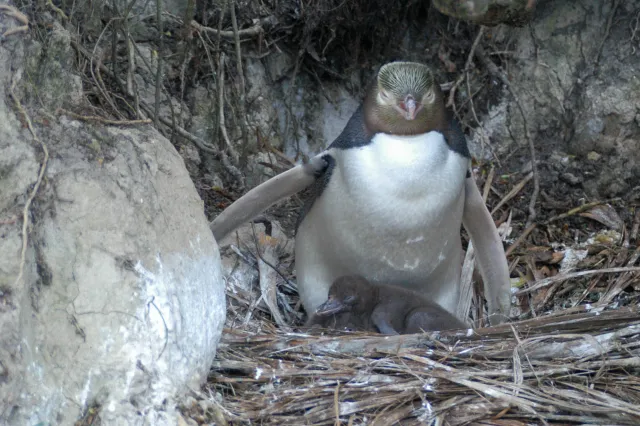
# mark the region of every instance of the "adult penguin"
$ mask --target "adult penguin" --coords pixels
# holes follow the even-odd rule
[[[470,157],[465,138],[458,124],[446,111],[442,93],[430,68],[424,64],[409,62],[392,62],[381,67],[362,104],[353,115],[342,132],[328,149],[311,160],[269,180],[240,198],[212,222],[213,235],[219,240],[245,221],[254,217],[279,200],[313,184],[313,188],[300,213],[297,229],[295,255],[298,290],[306,312],[312,312],[327,299],[330,286],[341,275],[360,275],[374,283],[389,283],[417,291],[454,314],[460,297],[461,252],[460,227],[463,223],[475,245],[478,264],[483,278],[491,323],[505,321],[510,309],[510,287],[508,267],[499,235],[469,170]]]

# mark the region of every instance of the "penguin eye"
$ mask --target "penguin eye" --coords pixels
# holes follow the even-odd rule
[[[344,302],[347,304],[352,304],[356,302],[356,297],[353,295],[349,295],[344,298]]]
[[[392,102],[392,96],[386,91],[382,89],[381,89],[379,93],[379,96],[383,103],[388,104]]]
[[[430,104],[434,102],[435,100],[435,93],[433,90],[429,90],[423,97],[423,105],[426,104]]]

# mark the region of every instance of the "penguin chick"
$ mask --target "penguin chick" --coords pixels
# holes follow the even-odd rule
[[[328,300],[318,307],[310,319],[309,325],[318,324],[326,326],[329,319],[334,318],[339,324],[348,323],[360,330],[367,331],[378,331],[384,334],[410,334],[431,331],[470,328],[437,304],[410,290],[399,287],[379,284],[372,284],[361,276],[355,275],[338,277],[330,287]]]
[[[321,312],[321,314],[311,313],[304,326],[311,328],[320,327],[328,329],[355,331],[377,331],[372,322],[370,317],[363,317],[354,315],[350,312],[343,312],[334,314]]]

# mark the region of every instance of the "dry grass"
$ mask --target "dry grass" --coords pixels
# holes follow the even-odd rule
[[[637,307],[614,310],[587,309],[583,306],[560,313],[508,325],[460,333],[411,335],[389,337],[362,333],[335,333],[322,335],[283,333],[275,329],[258,334],[227,329],[207,386],[213,391],[222,394],[221,408],[227,421],[233,424],[364,424],[387,425],[396,424],[484,424],[507,425],[534,424],[605,424],[640,425],[640,340],[640,314]]]
[[[637,265],[640,249],[629,243],[637,242],[637,236],[623,223],[620,234],[603,230],[603,216],[595,215],[601,210],[614,211],[610,205],[599,203],[552,217],[511,249],[509,257],[513,275],[522,277],[514,287],[513,323],[458,332],[394,336],[299,329],[287,332],[276,326],[270,316],[273,307],[262,303],[258,274],[249,272],[258,268],[254,238],[238,236],[225,252],[239,256],[234,270],[245,269],[228,282],[229,317],[206,388],[208,409],[202,409],[202,404],[183,407],[183,412],[202,423],[283,425],[391,425],[395,424],[462,425],[635,425],[640,424],[640,315],[638,304],[640,277]],[[302,316],[294,286],[282,279],[278,281],[278,308],[292,325],[300,324]],[[482,324],[483,303],[477,294],[470,314],[477,324]],[[292,271],[291,258],[284,249],[278,255],[280,272]],[[573,240],[577,228],[566,227],[571,222],[579,223],[582,243]],[[286,238],[274,228],[272,234],[286,244]],[[579,250],[587,257],[571,260]],[[241,289],[238,282],[250,283]]]

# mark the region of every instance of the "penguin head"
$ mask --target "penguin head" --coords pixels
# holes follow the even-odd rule
[[[372,288],[366,279],[360,276],[354,275],[352,276],[344,276],[340,277],[334,281],[330,288],[328,298],[324,303],[317,308],[315,314],[321,316],[333,315],[346,312],[354,314],[363,314],[372,308],[373,298]]]
[[[378,132],[401,135],[408,135],[425,133],[431,130],[441,129],[445,122],[445,114],[443,96],[430,68],[423,64],[412,62],[391,62],[381,67],[375,81],[366,97],[364,105],[366,125],[373,134]]]

